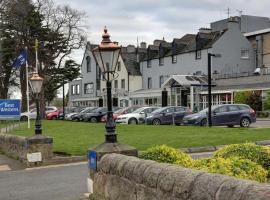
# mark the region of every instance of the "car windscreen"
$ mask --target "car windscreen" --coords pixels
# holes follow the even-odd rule
[[[208,112],[208,108],[206,108],[202,110],[198,113],[202,114],[206,114],[204,113]],[[219,106],[213,106],[211,110],[212,110],[212,111],[218,107]]]
[[[147,108],[143,107],[141,108],[140,108],[133,112],[134,113],[139,113],[145,110]]]

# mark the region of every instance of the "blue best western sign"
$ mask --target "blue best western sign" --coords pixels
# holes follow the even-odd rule
[[[9,99],[1,100],[0,98],[0,120],[16,120],[20,119],[20,100],[14,99]]]

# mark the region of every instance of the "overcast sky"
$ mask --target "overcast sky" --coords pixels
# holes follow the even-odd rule
[[[137,45],[137,36],[139,41],[144,41],[148,44],[153,42],[154,39],[162,39],[163,37],[168,41],[172,41],[173,38],[178,38],[187,33],[196,33],[200,27],[209,27],[210,22],[226,18],[227,14],[226,8],[230,8],[230,15],[234,16],[239,15],[239,11],[246,15],[270,16],[269,12],[270,4],[270,0],[106,0],[54,0],[59,4],[67,4],[76,9],[83,11],[87,14],[88,40],[92,43],[100,43],[103,27],[106,25],[113,41],[117,41],[122,45],[132,44]],[[76,60],[80,60],[83,56],[81,51],[75,53]]]

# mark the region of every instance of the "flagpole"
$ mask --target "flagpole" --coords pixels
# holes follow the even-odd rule
[[[38,50],[37,52],[38,48],[38,41],[39,40],[35,39],[35,48],[36,62],[36,71],[38,74]]]
[[[28,74],[28,63],[26,60],[26,80],[27,84],[25,85],[27,85],[26,89],[27,97],[27,106],[28,120],[28,130],[30,127],[30,118],[29,114],[30,116],[29,107],[29,89]]]

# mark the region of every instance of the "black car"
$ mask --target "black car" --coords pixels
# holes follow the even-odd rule
[[[180,106],[173,106],[169,107],[166,107],[160,108],[156,110],[149,114],[149,115],[146,119],[146,123],[149,124],[157,125],[164,124],[173,124],[180,125],[184,116],[191,114],[191,112],[189,108]]]
[[[242,127],[249,127],[250,124],[256,122],[256,115],[254,110],[247,105],[243,104],[224,104],[222,105],[217,105],[212,107],[212,124],[215,126],[224,126],[232,127],[235,125],[239,125]],[[183,122],[184,124],[189,125],[198,125],[203,126],[207,125],[208,109],[209,108],[206,108],[198,113],[194,114],[184,117]]]
[[[94,110],[98,108],[96,107],[89,107],[83,110],[79,113],[72,116],[71,115],[71,120],[74,121],[82,121],[83,120],[83,116],[94,111]]]
[[[107,108],[101,107],[102,108],[98,108],[94,110],[90,113],[87,113],[81,117],[84,118],[81,120],[91,122],[93,122],[91,123],[100,122],[102,117],[106,115],[108,110]],[[115,107],[114,106],[113,111],[119,110],[121,108]]]

